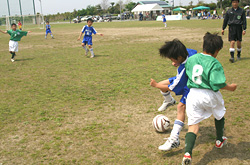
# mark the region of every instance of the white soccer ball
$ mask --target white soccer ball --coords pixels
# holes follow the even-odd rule
[[[153,120],[152,124],[154,128],[157,132],[163,132],[167,131],[168,127],[169,127],[170,123],[169,119],[165,116],[161,114],[159,115],[157,115]]]

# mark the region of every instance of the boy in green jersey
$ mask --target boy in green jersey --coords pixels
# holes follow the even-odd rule
[[[9,51],[12,56],[11,59],[12,62],[16,61],[14,59],[14,57],[17,55],[14,53],[18,52],[18,41],[20,41],[23,36],[27,36],[27,33],[29,33],[32,31],[22,31],[17,29],[16,30],[17,26],[14,22],[11,26],[11,30],[4,31],[0,30],[0,32],[4,33],[5,34],[9,34],[11,37],[9,43]]]
[[[182,164],[191,164],[192,151],[194,146],[197,134],[199,130],[199,123],[203,120],[209,118],[213,114],[215,119],[216,135],[217,137],[215,147],[218,148],[222,148],[226,144],[227,138],[223,136],[224,124],[225,119],[224,116],[226,111],[223,98],[219,90],[222,89],[233,91],[236,89],[237,85],[233,84],[230,85],[226,84],[226,80],[223,68],[219,61],[216,58],[219,52],[223,46],[223,41],[221,37],[215,34],[206,33],[204,37],[203,46],[203,53],[196,54],[189,58],[185,64],[186,72],[188,79],[187,85],[190,91],[187,97],[186,104],[186,110],[188,118],[188,123],[189,127],[185,139],[185,154],[183,159]]]

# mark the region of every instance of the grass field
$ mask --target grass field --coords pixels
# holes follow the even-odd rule
[[[205,32],[220,32],[223,20],[194,20],[192,21],[178,21],[168,22],[168,28],[164,29],[161,22],[132,22],[94,23],[95,28],[99,33],[104,33],[104,37],[94,36],[93,41],[96,58],[92,59],[85,57],[80,41],[76,41],[83,24],[62,24],[52,25],[52,31],[56,39],[44,39],[44,30],[37,29],[30,27],[33,32],[19,42],[19,51],[16,58],[16,62],[11,63],[8,48],[9,35],[0,34],[0,151],[0,163],[7,164],[180,164],[184,153],[184,137],[187,130],[186,125],[181,133],[181,146],[169,152],[159,152],[157,147],[165,142],[163,138],[169,136],[176,116],[176,106],[172,107],[163,113],[171,120],[171,127],[167,133],[161,134],[155,132],[151,124],[153,118],[158,114],[157,110],[163,100],[158,90],[149,86],[150,78],[160,81],[176,74],[176,68],[172,66],[170,61],[159,56],[158,49],[165,41],[177,38],[184,42],[186,47],[202,51],[202,38]],[[249,86],[250,76],[250,49],[249,45],[250,37],[248,33],[243,39],[242,60],[233,64],[229,63],[229,45],[226,32],[224,38],[224,47],[218,57],[224,68],[228,83],[238,83],[238,89],[234,92],[222,91],[227,109],[225,131],[226,135],[229,139],[228,145],[220,150],[214,148],[215,138],[214,120],[212,117],[202,122],[200,130],[193,153],[193,164],[221,164],[225,165],[234,164],[250,164],[250,90]],[[174,96],[177,101],[180,97]],[[248,19],[248,30],[250,23]]]

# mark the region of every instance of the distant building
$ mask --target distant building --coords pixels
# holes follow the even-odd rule
[[[172,7],[173,6],[171,6],[167,3],[164,1],[139,1],[136,6],[138,5],[153,4],[157,4],[164,9],[164,13],[168,14],[170,11]]]

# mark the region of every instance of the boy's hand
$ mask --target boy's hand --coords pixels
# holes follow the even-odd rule
[[[243,30],[243,33],[241,34],[245,35],[246,34],[246,30]]]
[[[78,37],[77,41],[81,40],[80,39],[80,37]]]
[[[100,36],[104,36],[101,32],[100,35]]]
[[[28,31],[28,33],[31,33],[33,31]]]
[[[237,84],[231,84],[230,86],[229,84],[230,90],[231,91],[235,91],[237,87]]]
[[[222,33],[223,36],[224,34],[224,30],[223,29],[221,33]]]
[[[151,77],[151,81],[150,84],[152,87],[156,87],[158,83],[153,79]]]

